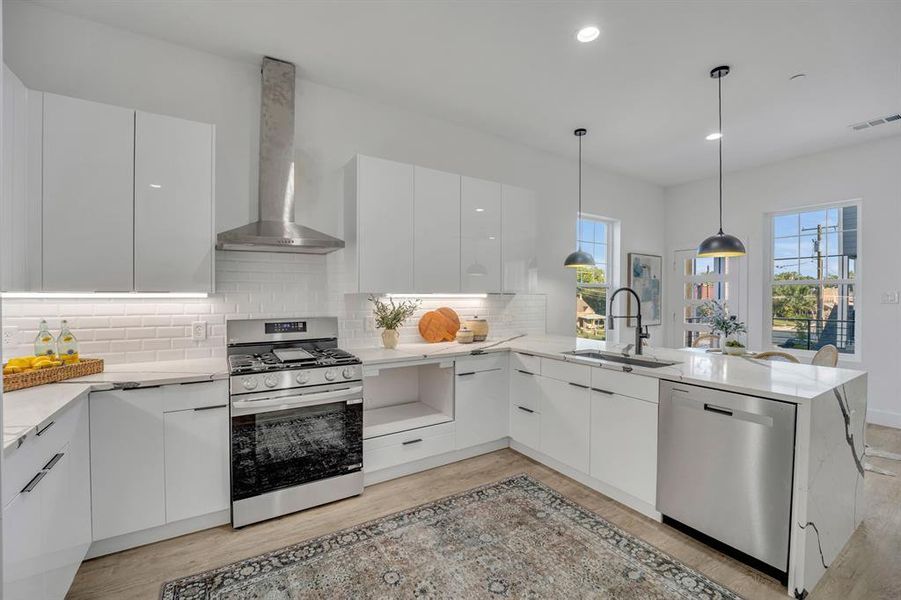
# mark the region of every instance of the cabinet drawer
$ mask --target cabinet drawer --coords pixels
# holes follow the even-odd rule
[[[479,357],[471,357],[456,359],[455,371],[458,376],[470,373],[477,373],[487,371],[501,370],[505,368],[507,356],[503,353],[491,354]]]
[[[540,376],[531,374],[528,372],[517,370],[512,372],[511,376],[510,393],[510,405],[512,411],[518,406],[521,406],[535,412],[540,411]]]
[[[541,376],[550,378],[569,383],[574,383],[588,387],[590,385],[591,371],[591,367],[584,365],[569,363],[564,361],[545,358],[541,360]]]
[[[591,373],[591,386],[596,391],[603,393],[608,392],[656,403],[658,402],[658,390],[659,382],[656,378],[614,371],[601,368],[592,368]]]
[[[540,415],[536,412],[530,412],[522,409],[526,407],[515,405],[511,405],[510,412],[510,437],[514,440],[533,449],[539,449],[540,443]]]
[[[364,440],[364,472],[372,472],[455,450],[455,430],[454,423],[446,423],[437,425]]]
[[[512,370],[523,370],[538,375],[541,371],[541,359],[538,357],[533,355],[522,353],[514,353],[510,355],[511,367]]]
[[[229,397],[226,380],[219,381],[166,385],[161,387],[164,412],[173,412],[183,410],[223,406],[227,407],[229,403]]]

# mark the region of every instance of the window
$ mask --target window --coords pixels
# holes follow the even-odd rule
[[[583,217],[578,221],[577,242],[583,250],[590,253],[595,259],[594,267],[577,268],[577,288],[576,309],[577,335],[584,338],[602,340],[606,340],[606,330],[607,298],[611,275],[610,269],[612,250],[612,227],[609,221]]]
[[[676,342],[677,346],[692,347],[712,347],[718,345],[718,340],[710,334],[710,328],[705,319],[707,315],[704,304],[711,300],[722,300],[731,310],[732,283],[735,259],[697,257],[694,250],[675,252],[674,268],[678,270],[677,275],[681,277],[682,305],[681,324]]]
[[[858,204],[845,204],[771,216],[772,254],[770,295],[771,317],[771,341],[776,346],[789,349],[815,350],[832,343],[841,353],[854,354],[857,314],[854,295],[860,291],[855,275],[859,267],[858,248]]]

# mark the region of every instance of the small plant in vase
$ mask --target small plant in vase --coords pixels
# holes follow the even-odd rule
[[[745,346],[741,342],[738,335],[748,332],[745,323],[738,320],[735,315],[730,315],[724,303],[717,300],[710,300],[705,302],[702,309],[703,319],[710,327],[712,334],[718,335],[725,340],[723,347],[723,352],[732,355],[741,355],[745,353]]]
[[[376,328],[384,329],[381,335],[384,348],[390,349],[396,348],[399,336],[398,329],[406,319],[412,316],[419,307],[421,301],[415,300],[408,300],[397,304],[390,297],[386,303],[380,298],[370,296],[369,301],[373,303],[373,311]]]

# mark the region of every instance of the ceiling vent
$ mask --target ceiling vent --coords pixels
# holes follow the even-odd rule
[[[866,129],[880,125],[897,121],[901,121],[901,114],[895,114],[879,118],[850,125],[850,128],[857,131]]]

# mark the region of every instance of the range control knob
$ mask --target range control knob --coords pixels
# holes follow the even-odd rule
[[[335,380],[337,376],[337,372],[333,369],[329,369],[325,371],[324,376],[327,381],[333,381]]]
[[[267,375],[264,380],[264,382],[267,387],[271,388],[275,387],[278,383],[278,378],[274,375]]]
[[[309,372],[302,371],[297,374],[296,379],[296,383],[303,385],[309,382],[310,376]]]
[[[345,379],[351,379],[353,378],[355,374],[355,370],[351,367],[347,367],[343,369],[342,374]]]
[[[249,376],[247,377],[243,377],[241,381],[242,386],[247,390],[251,390],[255,389],[258,385],[258,381],[256,377]]]

